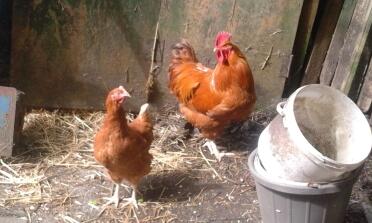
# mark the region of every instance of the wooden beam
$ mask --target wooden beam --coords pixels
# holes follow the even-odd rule
[[[321,84],[327,85],[331,85],[332,80],[339,60],[340,55],[340,51],[344,44],[345,38],[350,22],[352,18],[355,7],[357,0],[345,0],[334,32],[326,57],[323,64],[322,69],[319,79]]]
[[[319,78],[323,63],[336,26],[343,4],[343,0],[333,0],[326,3],[324,11],[322,15],[319,27],[317,31],[313,47],[302,81],[302,85],[318,83]]]
[[[372,60],[370,60],[368,69],[360,92],[357,104],[363,112],[367,112],[370,109],[372,101]]]
[[[344,46],[341,51],[340,57],[335,73],[331,86],[340,90],[347,94],[348,94],[358,66],[363,50],[365,46],[368,34],[371,27],[372,18],[371,14],[372,6],[372,2],[369,0],[359,0],[356,4],[356,8],[345,38]]]
[[[292,92],[298,88],[301,82],[304,65],[306,54],[309,48],[310,43],[310,39],[312,32],[315,20],[319,6],[319,0],[308,0],[304,1],[302,9],[298,26],[298,30],[296,34],[295,42],[293,48],[292,55],[293,55],[290,66],[289,73],[283,93],[284,97],[289,96]]]

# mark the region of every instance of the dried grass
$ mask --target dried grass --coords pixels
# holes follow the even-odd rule
[[[53,188],[48,188],[48,178],[46,173],[50,168],[59,166],[68,167],[91,167],[104,169],[94,160],[92,146],[95,133],[100,126],[104,116],[103,112],[83,113],[65,113],[57,111],[53,112],[39,110],[35,110],[25,116],[25,120],[23,132],[24,145],[22,148],[22,152],[15,156],[6,160],[6,163],[1,160],[0,173],[0,185],[8,185],[0,199],[0,206],[10,205],[20,203],[28,203],[26,204],[49,202],[53,200],[66,198],[66,196],[59,197],[53,194]],[[158,172],[176,169],[186,168],[188,164],[201,157],[196,156],[190,156],[190,153],[185,153],[186,146],[183,141],[183,137],[177,130],[176,123],[183,120],[176,112],[171,112],[165,117],[156,117],[160,122],[154,126],[154,132],[155,138],[150,151],[154,155],[153,166],[153,172]],[[127,118],[131,120],[135,117],[130,113]],[[166,126],[164,122],[168,123]]]
[[[86,168],[93,174],[87,177],[98,177],[105,180],[104,169],[94,160],[92,147],[94,136],[100,126],[104,116],[103,112],[77,113],[67,113],[59,111],[52,112],[40,110],[35,110],[25,116],[25,120],[23,132],[23,145],[18,154],[11,158],[0,160],[0,206],[5,207],[20,205],[28,205],[48,203],[53,203],[63,206],[68,204],[74,196],[71,191],[74,186],[65,181],[59,183],[67,188],[63,192],[52,185],[51,180],[59,177],[60,172],[51,170],[57,168],[64,168],[62,172],[73,169]],[[175,170],[179,171],[192,169],[202,171],[208,171],[213,177],[217,177],[221,181],[226,180],[213,166],[217,163],[207,153],[203,154],[201,147],[203,140],[197,133],[185,141],[185,131],[182,127],[185,123],[179,113],[171,109],[164,109],[162,113],[153,118],[155,123],[154,130],[155,139],[150,150],[154,158],[152,165],[152,174]],[[257,112],[250,120],[261,125],[266,125],[271,118],[273,109],[269,108]],[[67,223],[77,221],[69,212],[58,217]],[[171,221],[176,218],[173,214],[160,214],[154,217]],[[136,217],[131,209],[122,209],[122,215],[132,219]],[[164,207],[169,204],[153,202],[146,202],[156,208]],[[128,114],[129,121],[134,118],[134,114]],[[98,209],[94,203],[86,205]],[[144,218],[144,222],[154,220],[151,218]],[[236,139],[231,138],[231,143],[236,143]],[[109,191],[109,186],[100,185]],[[94,221],[94,218],[87,221]]]

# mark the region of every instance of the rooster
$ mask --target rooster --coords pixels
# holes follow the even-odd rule
[[[119,200],[119,188],[122,181],[127,182],[132,188],[132,196],[126,199],[128,204],[133,204],[137,209],[136,194],[137,186],[142,177],[148,174],[151,168],[152,155],[148,152],[153,139],[153,127],[149,115],[146,111],[149,104],[142,104],[138,117],[130,123],[127,123],[126,114],[122,106],[126,99],[131,95],[121,86],[110,91],[106,100],[106,114],[102,126],[95,136],[94,145],[94,156],[96,160],[106,168],[111,179],[114,183],[115,188],[113,196],[107,200],[109,200],[104,206],[114,204],[118,208]]]
[[[231,42],[231,34],[227,32],[220,32],[216,37],[214,50],[217,60],[217,64],[214,69],[203,66],[197,59],[194,50],[190,44],[184,39],[172,47],[171,60],[168,73],[169,83],[169,88],[172,94],[175,95],[179,103],[180,111],[189,123],[201,130],[202,135],[209,140],[204,144],[219,161],[224,154],[219,152],[214,140],[222,134],[225,128],[233,122],[241,122],[247,120],[254,107],[256,101],[256,97],[253,77],[248,63],[245,57],[238,47]]]

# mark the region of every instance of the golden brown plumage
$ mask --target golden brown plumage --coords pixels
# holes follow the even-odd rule
[[[199,128],[206,137],[211,138],[205,128],[210,129],[208,124],[212,124],[219,133],[220,129],[233,121],[245,121],[253,110],[256,99],[253,77],[250,68],[246,59],[237,46],[231,43],[228,34],[224,33],[217,36],[216,46],[218,62],[214,70],[205,67],[197,61],[194,51],[188,42],[184,40],[174,46],[172,52],[172,58],[169,69],[169,87],[171,91],[177,98],[181,105],[181,112],[185,115],[187,120],[192,124]],[[220,134],[211,134],[217,136]]]
[[[171,91],[177,98],[180,104],[180,111],[191,124],[200,129],[203,136],[210,139],[214,139],[222,134],[224,128],[233,122],[240,122],[248,119],[249,115],[253,111],[256,99],[253,77],[250,68],[246,59],[238,47],[231,42],[231,35],[226,32],[222,32],[217,35],[215,45],[216,55],[218,62],[214,69],[208,68],[199,63],[191,46],[185,39],[179,43],[175,44],[172,50],[171,60],[169,68],[169,87]]]
[[[134,189],[134,193],[137,186],[142,177],[149,173],[151,169],[152,156],[149,152],[150,146],[153,139],[152,124],[149,116],[146,112],[147,104],[143,105],[137,118],[130,123],[127,123],[126,114],[121,105],[129,95],[125,89],[121,86],[112,90],[108,95],[106,101],[106,107],[107,111],[101,128],[96,134],[94,142],[94,156],[96,160],[106,168],[111,178],[117,185],[124,181],[130,184]],[[118,201],[114,199],[116,206]]]

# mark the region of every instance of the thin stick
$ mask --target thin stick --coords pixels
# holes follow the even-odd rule
[[[30,214],[28,210],[27,209],[23,209],[26,211],[28,220],[29,223],[32,223]]]
[[[0,173],[7,177],[9,179],[13,179],[14,177],[10,174],[2,170],[0,170]]]
[[[136,212],[132,206],[132,210],[134,215],[137,222],[138,223],[140,222],[136,213]]]
[[[264,70],[267,65],[268,62],[271,57],[273,49],[273,46],[271,46],[270,50],[265,60],[261,66],[261,70]]]
[[[230,26],[232,26],[233,19],[235,14],[236,2],[236,0],[234,0],[232,9],[232,13],[230,17]]]
[[[154,84],[155,75],[155,71],[160,67],[158,65],[154,65],[156,59],[156,55],[158,43],[158,35],[159,25],[159,21],[157,21],[157,25],[156,26],[154,40],[152,49],[151,54],[151,60],[150,69],[148,77],[146,84],[146,89],[145,87],[147,97],[147,101],[149,101],[150,98],[152,93],[152,89]]]
[[[78,117],[75,115],[74,114],[74,118],[84,126],[90,130],[91,131],[92,131],[94,130],[83,121]]]
[[[215,174],[221,181],[222,179],[222,178],[218,173],[212,166],[205,156],[204,155],[201,149],[201,147],[199,147],[199,150],[201,151],[199,151],[203,158]]]
[[[76,220],[71,217],[63,215],[62,216],[63,220],[64,220],[71,223],[80,223],[80,222]]]
[[[14,174],[14,175],[19,176],[19,174],[8,165],[6,163],[5,164],[1,158],[0,160],[1,164]]]
[[[163,187],[163,188],[160,195],[159,194],[159,199],[161,199],[163,194],[164,194],[164,193],[166,189],[166,187]]]

